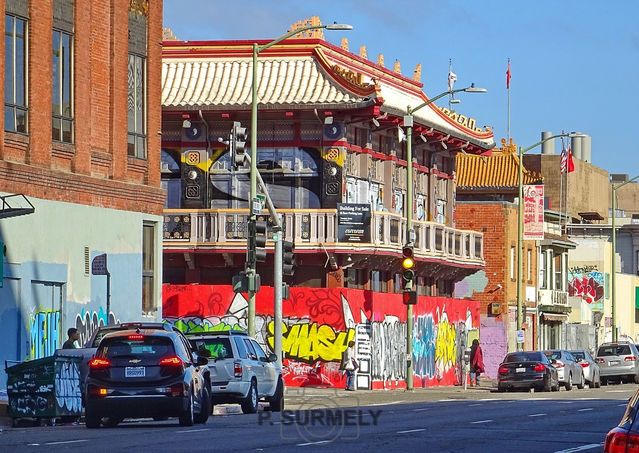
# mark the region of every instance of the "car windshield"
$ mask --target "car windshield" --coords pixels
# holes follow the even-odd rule
[[[95,356],[102,356],[100,357],[113,358],[133,356],[143,358],[158,358],[174,354],[175,352],[172,341],[166,337],[132,335],[105,339],[101,344]]]
[[[575,352],[572,352],[572,354],[576,361],[578,361],[585,360],[586,358],[585,353],[581,352]]]
[[[98,331],[91,346],[89,347],[97,348],[99,345],[103,337],[108,334],[122,329],[116,328],[103,328]]]
[[[233,358],[233,355],[229,337],[217,337],[213,338],[191,340],[191,343],[194,349],[199,352],[206,351],[206,356],[215,359]]]
[[[541,354],[538,352],[519,352],[513,353],[507,355],[504,361],[505,363],[516,362],[535,362],[541,360]]]
[[[544,353],[549,360],[561,360],[561,351],[544,351]]]
[[[630,345],[606,345],[600,347],[597,354],[599,356],[605,356],[626,355],[631,355]]]

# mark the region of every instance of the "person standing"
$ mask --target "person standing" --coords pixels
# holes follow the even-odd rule
[[[75,328],[69,328],[67,332],[68,336],[68,338],[64,343],[62,347],[62,349],[74,349],[79,347],[77,342],[81,341],[80,340],[80,332]]]
[[[355,353],[354,349],[355,343],[354,341],[350,341],[346,350],[344,359],[343,368],[346,374],[346,386],[345,390],[351,391],[355,391],[355,384],[354,380],[355,372],[358,368],[358,363],[355,357]]]
[[[479,344],[479,339],[474,339],[472,343],[470,354],[470,387],[479,386],[480,380],[480,374],[484,372],[483,352]]]

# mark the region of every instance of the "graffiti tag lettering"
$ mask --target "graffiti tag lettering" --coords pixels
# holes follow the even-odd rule
[[[349,328],[345,331],[336,332],[331,326],[325,324],[321,326],[317,323],[300,322],[288,326],[283,322],[282,331],[283,337],[282,348],[287,357],[305,361],[305,362],[310,363],[320,360],[327,362],[336,361],[341,361],[342,355],[346,349],[349,342],[353,340],[355,336],[355,329]],[[268,345],[273,349],[274,337],[274,321],[268,322]]]
[[[61,313],[58,309],[57,311],[43,311],[34,313],[30,318],[30,354],[31,360],[53,355],[58,346],[60,338],[60,327]]]

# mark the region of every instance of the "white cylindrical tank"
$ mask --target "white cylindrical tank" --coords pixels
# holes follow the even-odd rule
[[[582,160],[585,162],[590,163],[592,162],[591,141],[591,136],[587,135],[585,135],[582,139]]]
[[[554,155],[555,153],[555,147],[554,140],[548,140],[544,142],[541,144],[542,148],[541,153],[544,155]],[[542,141],[552,136],[552,132],[548,131],[542,131],[541,133],[541,137]]]
[[[571,137],[571,148],[573,157],[577,159],[582,160],[582,138],[581,136]]]

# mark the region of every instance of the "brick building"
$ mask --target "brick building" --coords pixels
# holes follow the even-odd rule
[[[84,339],[97,325],[110,319],[159,319],[161,285],[161,214],[165,195],[160,186],[160,78],[162,22],[162,2],[142,0],[115,0],[98,2],[87,0],[5,0],[0,3],[0,12],[4,17],[4,39],[0,44],[0,58],[6,63],[1,73],[0,94],[4,99],[5,114],[0,117],[0,239],[6,246],[0,292],[0,317],[4,340],[0,346],[0,360],[21,360],[49,355],[65,341],[67,327],[78,327]],[[92,262],[97,255],[105,255],[110,279],[110,298],[107,302],[107,276],[92,274]]]

